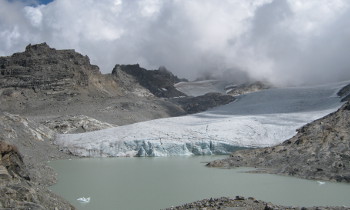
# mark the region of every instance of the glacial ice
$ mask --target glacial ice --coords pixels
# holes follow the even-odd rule
[[[338,83],[313,87],[274,88],[240,96],[237,100],[229,104],[201,113],[179,117],[160,119],[91,132],[78,134],[66,134],[58,135],[55,142],[60,146],[61,150],[80,156],[95,157],[124,156],[178,156],[224,154],[228,154],[235,150],[250,147],[263,147],[278,144],[296,134],[296,130],[305,124],[331,113],[341,106],[340,100],[336,94],[338,90],[349,82]]]
[[[82,203],[89,203],[90,201],[90,197],[84,198],[86,197],[80,197],[82,198],[78,198],[77,200]]]

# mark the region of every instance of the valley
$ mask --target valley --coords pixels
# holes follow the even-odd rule
[[[0,198],[0,208],[69,209],[76,208],[60,197],[49,191],[48,187],[57,182],[57,173],[47,165],[48,161],[76,159],[83,157],[160,157],[208,155],[232,155],[224,160],[210,161],[207,166],[220,168],[251,167],[259,168],[260,172],[293,176],[309,179],[324,180],[336,182],[350,182],[349,173],[349,101],[349,81],[312,86],[278,87],[260,83],[240,84],[210,80],[189,82],[174,75],[164,67],[154,70],[146,70],[137,64],[129,65],[116,64],[111,74],[102,74],[97,66],[91,64],[89,58],[71,50],[57,50],[44,43],[35,45],[28,45],[24,52],[16,53],[11,56],[0,57],[0,149],[0,192],[7,195]]]

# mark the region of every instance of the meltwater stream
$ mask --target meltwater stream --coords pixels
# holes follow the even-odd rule
[[[300,206],[335,206],[350,206],[350,184],[344,184],[327,182],[321,183],[317,181],[299,179],[290,177],[265,174],[242,173],[248,168],[228,169],[221,169],[204,167],[206,162],[223,157],[213,156],[199,156],[195,157],[172,157],[150,158],[101,158],[66,160],[60,160],[49,163],[58,172],[58,183],[50,188],[51,190],[65,198],[79,209],[102,209],[106,210],[113,209],[152,210],[165,208],[206,198],[223,196],[232,197],[239,195],[247,197],[254,197],[260,200],[269,201],[276,204]],[[91,198],[88,203],[78,202],[77,198]]]

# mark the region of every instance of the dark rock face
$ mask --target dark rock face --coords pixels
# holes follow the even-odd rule
[[[117,76],[119,71],[122,71],[132,76],[138,81],[140,85],[147,89],[153,94],[158,97],[169,98],[174,97],[185,96],[185,94],[177,90],[174,86],[174,84],[181,81],[181,80],[163,67],[158,70],[147,70],[141,67],[137,64],[133,65],[116,65],[112,71],[112,75]]]
[[[193,97],[185,97],[172,99],[172,101],[180,105],[188,114],[192,114],[205,111],[211,108],[218,106],[227,104],[235,100],[234,96],[219,94],[221,93],[208,93],[206,94],[201,96]]]
[[[28,45],[24,53],[16,53],[8,57],[0,57],[0,88],[29,88],[37,91],[42,90],[56,92],[71,89],[75,86],[88,86],[89,82],[89,74],[99,74],[99,69],[96,65],[91,65],[88,57],[75,52],[74,50],[55,50],[54,48],[50,48],[46,43],[35,45]]]
[[[29,177],[29,173],[18,150],[15,146],[9,144],[3,141],[0,141],[0,208],[3,209],[76,209],[66,202],[62,201],[56,196],[49,191],[39,186],[35,183],[31,181]]]
[[[243,166],[267,168],[267,172],[295,176],[303,178],[311,179],[328,180],[340,182],[350,182],[350,102],[347,102],[337,111],[306,125],[299,129],[297,135],[290,139],[278,145],[273,147],[239,151],[232,154],[230,158],[224,160],[220,160],[209,163],[208,166],[221,167],[232,167]]]
[[[9,144],[3,141],[0,141],[0,155],[1,157],[0,161],[0,165],[3,166],[3,174],[7,174],[11,176],[11,178],[19,177],[30,181],[29,174],[23,162],[23,160],[18,150],[15,146]]]

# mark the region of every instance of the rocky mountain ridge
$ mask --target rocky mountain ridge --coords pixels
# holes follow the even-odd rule
[[[337,111],[304,126],[299,129],[297,135],[290,139],[278,145],[271,147],[238,151],[233,153],[229,158],[212,162],[207,165],[211,167],[236,167],[243,166],[263,168],[262,172],[295,176],[309,179],[328,180],[340,182],[350,182],[350,126],[350,102],[347,102]]]
[[[170,101],[172,101],[177,104],[179,104],[186,113],[191,114],[202,112],[215,107],[233,102],[235,98],[229,95],[225,95],[220,93],[208,93],[201,96],[191,97],[192,96],[184,97],[180,97],[174,98]]]
[[[100,72],[98,66],[90,64],[89,56],[84,56],[72,50],[58,50],[49,47],[45,42],[41,44],[33,45],[28,45],[23,53],[15,53],[11,56],[4,57],[0,57],[0,88],[12,88],[16,89],[20,88],[31,89],[35,92],[42,92],[48,95],[55,95],[63,93],[69,95],[80,94],[81,90],[90,91],[98,91],[102,93],[114,94],[116,92],[115,87],[109,87],[108,92],[106,89],[107,85],[101,85],[102,82],[107,83],[106,79]]]
[[[85,115],[111,124],[122,125],[156,118],[177,116],[202,111],[212,107],[213,103],[204,109],[206,101],[201,100],[202,108],[189,112],[184,109],[182,103],[167,98],[178,97],[185,97],[185,94],[177,90],[173,85],[181,80],[163,67],[157,70],[147,70],[137,65],[116,65],[111,74],[102,75],[97,66],[90,64],[89,58],[78,53],[73,50],[58,50],[49,47],[46,43],[34,45],[28,45],[24,52],[16,53],[11,56],[0,57],[0,110],[35,118],[41,118],[40,121],[48,120],[64,115]],[[215,102],[215,104],[228,103],[224,100]],[[193,100],[190,96],[187,101]],[[194,103],[199,103],[194,98]]]
[[[161,67],[157,70],[147,70],[139,66],[139,64],[132,65],[116,65],[112,71],[112,75],[118,76],[121,70],[122,71],[134,77],[137,82],[142,86],[150,91],[154,95],[158,97],[169,98],[174,97],[185,96],[185,94],[177,90],[174,86],[174,84],[183,81],[169,71],[165,67]]]

